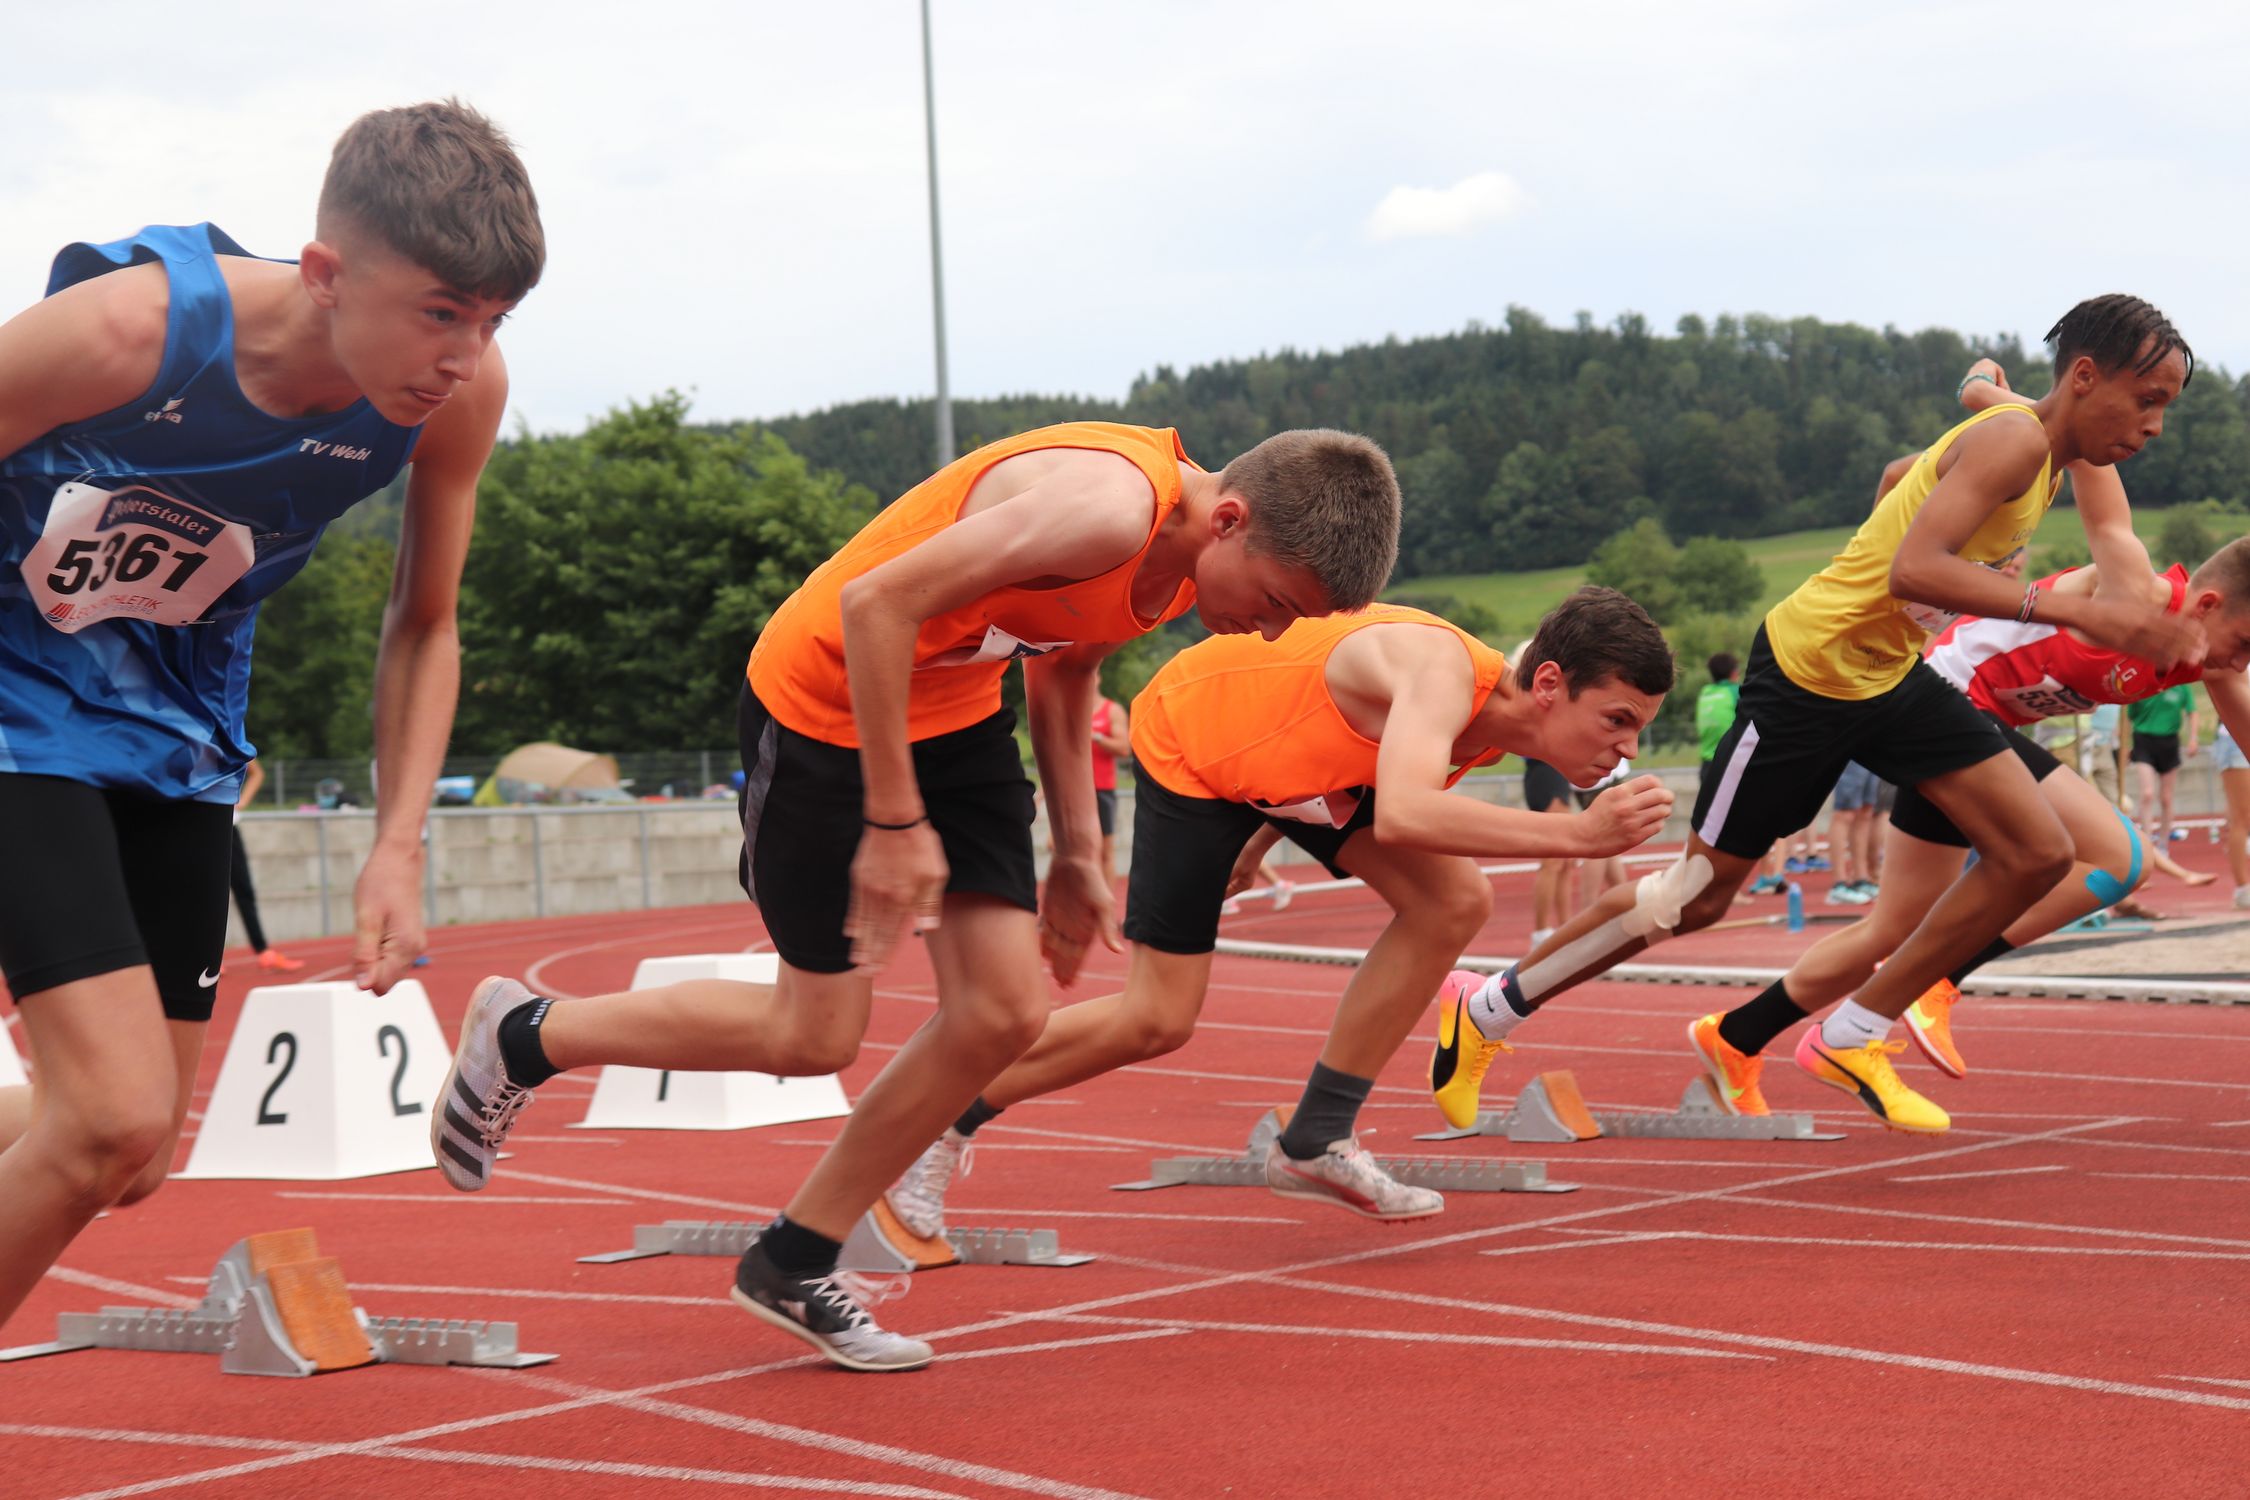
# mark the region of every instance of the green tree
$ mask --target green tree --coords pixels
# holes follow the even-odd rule
[[[1681,611],[1683,599],[1678,580],[1679,550],[1671,543],[1661,522],[1649,517],[1609,537],[1595,552],[1586,569],[1589,582],[1620,591],[1640,604],[1661,625]]]
[[[615,411],[580,436],[514,439],[497,450],[481,484],[478,526],[465,577],[463,694],[456,749],[493,752],[527,739],[552,738],[607,751],[705,745],[730,733],[748,650],[781,601],[873,512],[873,496],[831,474],[816,474],[776,436],[746,438],[686,425],[687,399],[673,393]]]
[[[1674,572],[1682,611],[1725,615],[1740,611],[1757,601],[1765,588],[1764,576],[1742,543],[1714,537],[1696,537],[1680,548]]]
[[[304,569],[261,606],[255,639],[255,665],[247,725],[260,754],[270,757],[364,758],[373,748],[372,689],[383,613],[390,586],[395,548],[383,535],[330,535],[325,537]]]
[[[2173,563],[2184,563],[2192,570],[2214,551],[2216,545],[2204,523],[2204,518],[2195,508],[2182,506],[2167,510],[2158,534],[2155,564],[2160,571]]]

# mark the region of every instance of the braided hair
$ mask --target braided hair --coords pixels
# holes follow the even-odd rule
[[[2129,367],[2134,375],[2146,375],[2175,350],[2182,355],[2191,379],[2195,356],[2183,337],[2162,312],[2144,300],[2120,292],[2081,301],[2067,313],[2045,336],[2054,353],[2054,367],[2058,380],[2078,356],[2085,355],[2106,375]]]

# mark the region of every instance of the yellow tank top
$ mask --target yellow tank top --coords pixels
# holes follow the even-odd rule
[[[1919,457],[1905,477],[1881,500],[1841,553],[1768,613],[1765,623],[1770,647],[1780,668],[1796,685],[1827,697],[1849,700],[1871,699],[1897,686],[1918,659],[1927,640],[1957,619],[1958,613],[1899,600],[1889,593],[1889,574],[1897,548],[1938,481],[1938,460],[1970,427],[2014,413],[2018,419],[2038,420],[2028,407],[2012,404],[1987,408],[1949,430]],[[2024,548],[2053,500],[2061,482],[2049,456],[2027,490],[1995,509],[1958,554],[1964,559],[1996,570]]]

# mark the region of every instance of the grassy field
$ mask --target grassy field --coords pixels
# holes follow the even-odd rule
[[[1423,576],[1395,583],[1392,594],[1447,595],[1491,609],[1502,623],[1494,642],[1510,649],[1530,635],[1541,617],[1585,579],[1583,566],[1532,571]],[[1854,529],[1841,527],[1781,534],[1743,542],[1764,575],[1766,588],[1757,608],[1762,611],[1783,598],[1843,548]],[[2205,516],[2202,523],[2216,543],[2250,531],[2250,517]],[[2044,529],[2048,535],[2067,539],[2075,551],[2083,543],[2074,511],[2051,515]],[[2163,510],[2136,511],[2135,527],[2156,557],[2156,541],[2168,514]],[[2035,544],[2031,565],[2038,567],[2041,560]],[[2159,569],[2173,559],[2156,558]],[[2192,566],[2202,558],[2180,559]]]

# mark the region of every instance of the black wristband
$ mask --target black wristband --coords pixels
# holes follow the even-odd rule
[[[910,821],[902,823],[886,823],[863,817],[863,826],[883,831],[905,831],[929,821],[926,813]]]

